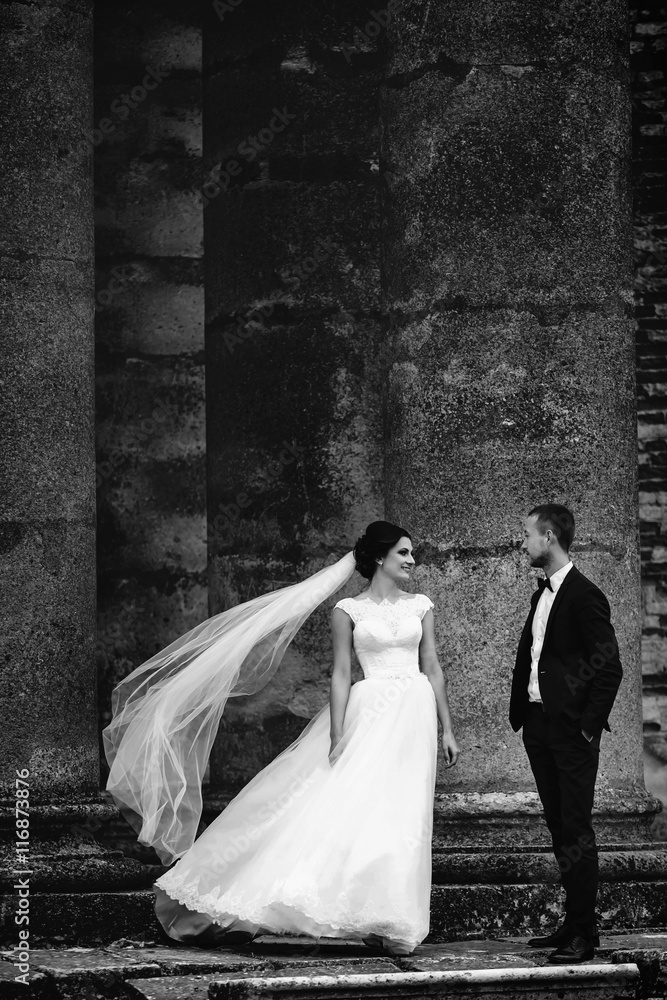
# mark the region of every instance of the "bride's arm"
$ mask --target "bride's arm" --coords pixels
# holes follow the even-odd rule
[[[331,741],[330,754],[343,735],[343,723],[351,686],[351,659],[352,637],[352,622],[346,612],[339,608],[334,608],[331,623],[333,642],[333,668],[330,687]]]
[[[433,687],[439,718],[443,728],[442,744],[445,757],[445,764],[448,768],[456,763],[459,755],[459,751],[453,733],[445,680],[437,655],[435,637],[433,611],[428,610],[422,620],[422,637],[419,649],[419,656],[421,668]]]

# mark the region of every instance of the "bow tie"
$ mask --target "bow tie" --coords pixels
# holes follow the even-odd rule
[[[553,592],[553,589],[551,585],[550,580],[546,578],[539,578],[537,582],[538,583],[538,587],[540,594],[542,593],[545,588]]]

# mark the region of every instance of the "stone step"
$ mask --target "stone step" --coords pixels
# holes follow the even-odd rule
[[[153,907],[154,895],[151,889],[119,892],[49,893],[30,893],[30,926],[32,930],[31,940],[38,946],[45,943],[86,946],[103,945],[121,938],[160,941],[164,933],[155,916]],[[17,938],[17,928],[14,922],[16,910],[16,896],[0,896],[0,946],[12,946]]]
[[[563,910],[564,894],[560,886],[537,881],[533,884],[499,884],[433,885],[431,897],[430,941],[452,941],[468,935],[496,936],[528,935],[541,932],[557,923]],[[667,927],[667,881],[632,882],[624,881],[617,883],[599,883],[598,909],[601,931],[619,931],[649,927]]]
[[[554,883],[537,882],[533,884],[496,884],[434,885],[431,900],[431,941],[451,941],[470,936],[505,936],[538,933],[558,920],[563,900],[562,890]],[[31,925],[42,930],[44,941],[74,945],[104,945],[122,937],[142,940],[167,941],[153,911],[154,893],[150,890],[104,893],[31,893],[30,902]],[[624,930],[667,926],[667,881],[601,883],[599,897],[602,930]],[[0,945],[11,945],[16,939],[15,896],[0,897]]]
[[[560,872],[552,852],[547,850],[509,851],[498,849],[494,851],[472,850],[437,851],[433,852],[432,875],[434,885],[452,885],[485,884],[489,885],[539,883],[560,883]],[[638,845],[632,850],[605,847],[599,854],[599,877],[601,883],[667,881],[667,845],[655,843]]]
[[[555,968],[518,968],[428,972],[409,972],[287,976],[214,978],[194,975],[160,979],[127,980],[126,986],[135,993],[137,1000],[320,1000],[324,998],[347,1000],[371,997],[377,1000],[394,1000],[459,996],[521,998],[529,1000],[634,1000],[640,995],[641,979],[639,968],[633,962],[619,965],[593,964]]]
[[[620,965],[596,964],[558,968],[516,968],[455,971],[303,976],[213,979],[207,989],[210,1000],[315,1000],[322,998],[374,998],[378,1000],[397,1000],[402,997],[411,998],[460,996],[522,998],[529,1000],[584,1000],[619,1000],[637,997],[641,974],[636,964],[630,963]],[[150,1000],[166,1000],[166,994],[160,997],[154,993]]]
[[[263,936],[248,946],[222,946],[214,950],[170,945],[144,945],[123,939],[105,948],[30,948],[28,984],[17,982],[16,954],[11,949],[0,953],[0,996],[5,1000],[153,1000],[214,1000],[218,997],[234,1000],[275,996],[277,1000],[310,1000],[315,993],[354,998],[361,992],[380,997],[454,995],[540,997],[587,997],[603,1000],[626,997],[664,997],[667,993],[667,932],[604,936],[594,958],[583,965],[559,969],[548,964],[548,952],[529,948],[525,939],[470,940],[446,944],[423,944],[411,956],[390,956],[354,940],[292,938]]]

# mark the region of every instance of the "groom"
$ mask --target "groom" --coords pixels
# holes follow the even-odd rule
[[[547,579],[539,580],[519,644],[513,676],[509,718],[515,732],[523,726],[523,741],[534,776],[566,895],[564,923],[552,934],[529,941],[532,947],[554,947],[549,961],[566,965],[591,958],[598,943],[595,912],[598,880],[597,846],[591,820],[601,731],[609,728],[607,720],[623,675],[608,601],[599,588],[575,568],[568,554],[574,535],[574,518],[569,508],[556,504],[544,504],[531,509],[525,522],[522,549],[527,552],[531,566],[543,568]]]

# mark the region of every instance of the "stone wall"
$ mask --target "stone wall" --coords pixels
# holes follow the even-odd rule
[[[667,428],[665,419],[667,412],[667,72],[667,7],[654,0],[632,9],[633,29],[631,62],[633,94],[633,180],[635,196],[635,239],[637,330],[639,473],[644,619],[642,652],[646,759],[645,764],[647,785],[667,803]]]
[[[108,718],[110,690],[120,677],[208,615],[205,513],[205,461],[202,208],[197,195],[201,182],[201,31],[197,5],[174,2],[119,4],[109,0],[95,3],[95,129],[88,138],[95,149],[97,265],[96,330],[97,356],[98,644],[99,697],[103,725]]]
[[[178,2],[132,4],[131,12],[108,1],[96,3],[96,132],[89,137],[95,151],[97,201],[99,622],[100,704],[106,719],[110,688],[123,674],[208,613],[206,565],[210,557],[212,612],[309,572],[352,539],[367,520],[383,514],[378,370],[373,363],[384,337],[379,308],[379,53],[383,40],[382,10],[363,3],[313,4],[298,16],[268,3],[207,5],[205,99],[201,75],[201,26],[188,6]],[[660,747],[666,724],[667,572],[667,434],[665,430],[667,314],[664,187],[666,147],[664,53],[667,35],[664,6],[649,2],[633,12],[634,176],[636,207],[640,499],[645,612],[643,650],[648,779],[656,792],[664,778]],[[326,695],[328,628],[326,611],[317,617],[293,655],[316,659],[315,675],[297,670],[294,683],[231,709],[225,738],[242,765],[226,776],[236,786],[288,741]],[[207,432],[204,417],[203,215],[207,218]],[[206,156],[202,171],[202,105],[206,104]],[[211,463],[206,517],[205,434]]]

